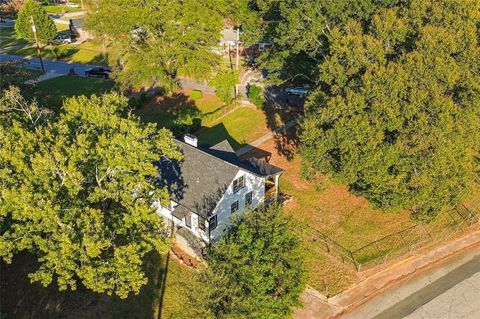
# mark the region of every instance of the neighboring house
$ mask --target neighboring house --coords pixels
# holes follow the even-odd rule
[[[240,160],[227,140],[210,147],[197,147],[197,139],[191,135],[185,135],[185,142],[176,141],[183,154],[183,159],[179,161],[164,157],[158,164],[159,168],[158,182],[160,187],[166,187],[171,195],[171,203],[166,207],[156,203],[159,212],[176,231],[177,244],[186,252],[201,258],[203,248],[209,243],[220,239],[229,226],[231,216],[241,214],[266,202],[276,199],[279,189],[279,178],[283,170],[267,163],[266,160],[253,158],[246,160]]]
[[[211,50],[220,55],[227,54],[231,51],[233,51],[232,52],[236,50],[237,38],[237,33],[236,29],[233,29],[233,27],[225,27],[221,32],[221,37],[219,42],[217,46],[212,48],[213,49]]]

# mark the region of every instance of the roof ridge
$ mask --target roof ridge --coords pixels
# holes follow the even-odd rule
[[[228,164],[232,166],[237,168],[242,169],[241,167],[223,159],[207,152],[198,147],[196,147],[192,145],[178,139],[175,139],[179,142],[187,146],[203,153],[217,160]]]

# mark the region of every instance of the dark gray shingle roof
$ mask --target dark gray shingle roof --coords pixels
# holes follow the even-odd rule
[[[266,176],[281,173],[281,169],[259,160],[253,160],[243,161],[239,160],[229,143],[225,140],[209,148],[198,148],[180,141],[176,140],[176,142],[183,154],[183,159],[180,161],[163,158],[157,163],[159,167],[159,171],[157,178],[159,187],[167,187],[172,200],[178,203],[182,206],[182,211],[177,213],[181,216],[188,210],[195,212],[201,216],[208,217],[215,207],[235,177],[239,169],[247,170],[258,176]]]

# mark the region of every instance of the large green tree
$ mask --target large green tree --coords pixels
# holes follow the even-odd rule
[[[329,49],[329,34],[334,27],[343,27],[350,18],[355,18],[359,21],[366,23],[374,10],[379,7],[390,6],[400,1],[398,0],[345,0],[341,1],[323,0],[238,0],[234,2],[237,6],[242,18],[242,26],[244,30],[244,39],[248,45],[262,40],[272,41],[273,46],[264,52],[258,60],[262,68],[268,69],[269,75],[268,80],[273,83],[292,82],[317,85],[319,75],[317,65],[327,56]]]
[[[38,257],[39,267],[29,278],[47,285],[56,280],[60,289],[75,289],[78,281],[91,290],[125,297],[131,292],[137,293],[147,280],[142,269],[142,257],[154,249],[164,253],[168,248],[168,239],[161,233],[162,223],[151,204],[158,200],[168,200],[167,190],[155,188],[152,177],[158,173],[153,163],[163,155],[173,158],[180,158],[169,131],[156,129],[154,125],[141,123],[131,114],[126,115],[127,99],[116,94],[66,99],[59,115],[21,98],[17,88],[5,91],[0,102],[0,256],[7,262],[11,262],[13,256],[20,251],[28,251]]]
[[[300,305],[298,299],[304,288],[304,268],[301,250],[297,236],[292,232],[292,223],[286,218],[278,207],[272,207],[247,213],[235,220],[225,236],[220,242],[210,246],[207,256],[208,268],[200,274],[199,279],[201,290],[191,298],[194,302],[193,308],[199,310],[198,318],[230,318],[241,319],[253,318],[262,319],[287,318],[291,313],[291,307]]]
[[[146,0],[100,0],[90,3],[86,20],[87,27],[98,36],[112,42],[120,48],[119,68],[118,79],[126,87],[138,85],[162,85],[168,88],[173,88],[177,83],[177,74],[182,74],[196,78],[209,79],[212,70],[218,65],[219,56],[213,52],[212,48],[218,45],[222,27],[221,0],[188,0],[184,1],[176,0],[168,1]]]
[[[410,0],[389,8],[380,8],[365,22],[358,18],[350,18],[343,27],[333,27],[328,35],[328,56],[318,64],[320,86],[311,96],[306,108],[306,116],[302,138],[306,172],[311,175],[317,172],[328,173],[349,184],[353,190],[364,194],[374,203],[382,207],[411,207],[416,213],[429,217],[456,204],[468,191],[472,176],[473,159],[470,151],[480,144],[480,49],[479,44],[480,2],[472,0],[459,1],[453,0]]]
[[[56,26],[43,7],[39,2],[32,0],[26,0],[23,4],[18,13],[18,17],[15,21],[15,30],[17,37],[25,39],[31,42],[35,41],[34,33],[33,33],[31,20],[32,18],[36,28],[37,38],[40,43],[45,44],[50,40],[53,40],[57,34]]]

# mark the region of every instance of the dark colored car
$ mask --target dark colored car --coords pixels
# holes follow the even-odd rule
[[[111,71],[112,70],[102,67],[93,67],[95,68],[87,69],[85,72],[85,76],[88,77],[93,77],[98,78],[109,79],[109,74]]]

